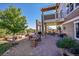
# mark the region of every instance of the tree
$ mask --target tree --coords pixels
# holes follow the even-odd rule
[[[35,29],[29,28],[30,29],[26,29],[27,33],[34,33],[35,31]]]
[[[0,10],[0,28],[6,29],[12,33],[13,35],[13,36],[17,33],[25,29],[26,26],[24,25],[27,25],[26,21],[26,17],[24,16],[22,16],[22,12],[20,8],[17,8],[13,6],[12,6],[8,7],[8,8],[4,10]]]

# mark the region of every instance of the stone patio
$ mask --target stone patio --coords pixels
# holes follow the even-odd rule
[[[36,48],[32,48],[31,46],[31,42],[27,39],[22,40],[19,44],[14,47],[13,47],[3,54],[3,56],[61,56],[61,52],[59,48],[56,47],[56,42],[58,38],[58,37],[47,35],[46,37],[42,37],[42,41],[40,42]]]

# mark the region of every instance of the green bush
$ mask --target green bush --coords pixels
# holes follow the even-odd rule
[[[8,43],[3,43],[5,44],[0,44],[0,55],[1,55],[5,52],[10,48],[10,44]]]
[[[79,43],[76,43],[75,47],[74,47],[70,49],[69,48],[69,52],[70,52],[75,55],[78,56],[79,56]]]
[[[75,46],[76,42],[76,41],[71,38],[67,37],[65,37],[63,38],[58,40],[56,44],[58,46],[56,47],[63,48],[67,48],[65,49],[73,48]]]

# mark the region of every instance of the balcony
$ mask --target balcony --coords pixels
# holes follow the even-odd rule
[[[55,19],[55,17],[56,19],[55,14],[47,14],[49,15],[44,15],[44,20]]]
[[[59,22],[64,21],[64,15],[60,13],[54,13],[56,14],[52,14],[44,15],[44,22]]]

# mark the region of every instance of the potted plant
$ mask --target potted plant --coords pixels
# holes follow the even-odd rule
[[[56,44],[57,46],[57,47],[61,48],[63,55],[65,52],[65,50],[67,50],[71,48],[75,47],[76,41],[69,37],[65,37],[63,38],[58,40]]]
[[[59,32],[60,35],[61,33],[61,27],[59,26],[58,25],[57,29]]]

